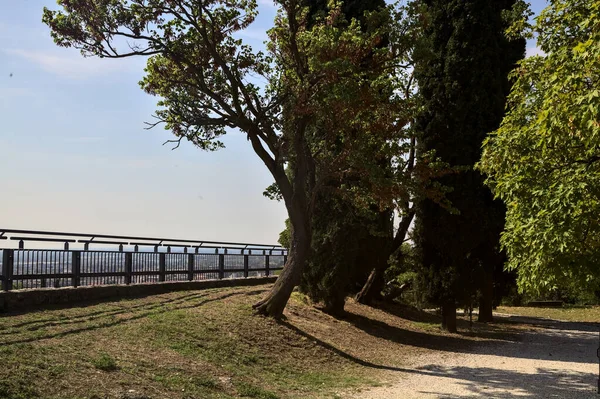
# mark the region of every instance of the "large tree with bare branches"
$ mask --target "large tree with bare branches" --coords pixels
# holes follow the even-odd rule
[[[359,202],[366,197],[385,202],[398,187],[394,184],[377,184],[383,177],[365,167],[378,152],[398,153],[404,124],[401,98],[395,95],[397,83],[392,70],[397,67],[392,46],[378,46],[384,36],[390,35],[392,21],[387,11],[371,14],[366,18],[368,29],[362,29],[357,22],[339,23],[343,17],[339,3],[332,2],[329,12],[310,29],[306,29],[308,11],[300,0],[278,1],[279,10],[266,52],[256,52],[235,34],[251,25],[258,13],[255,0],[59,0],[60,11],[44,10],[43,21],[50,26],[55,42],[61,46],[79,48],[84,56],[119,58],[138,56],[148,57],[145,76],[140,83],[147,93],[159,97],[156,124],[162,124],[175,135],[177,140],[186,139],[202,149],[214,150],[223,146],[218,138],[233,128],[245,135],[253,150],[273,176],[287,209],[292,227],[291,242],[287,264],[268,295],[254,306],[259,313],[280,318],[293,289],[300,281],[310,248],[312,232],[310,222],[317,196],[325,181],[354,177],[370,181],[379,189],[368,192],[348,190],[347,194]],[[360,64],[367,54],[373,57],[372,68],[365,72]]]

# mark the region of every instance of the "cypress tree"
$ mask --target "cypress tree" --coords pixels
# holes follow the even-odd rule
[[[506,26],[502,17],[502,11],[510,8],[515,0],[488,1],[482,0],[425,0],[428,10],[428,25],[425,30],[431,53],[416,66],[416,74],[424,104],[416,126],[423,135],[418,149],[422,156],[433,153],[454,168],[454,172],[439,178],[438,183],[452,190],[446,196],[454,209],[450,210],[429,199],[424,199],[418,208],[415,229],[415,242],[421,261],[421,284],[427,291],[430,300],[442,308],[442,326],[450,331],[456,331],[456,305],[470,303],[479,291],[483,294],[480,300],[486,313],[490,310],[493,291],[493,273],[503,262],[498,243],[499,234],[505,221],[503,205],[493,200],[493,196],[483,184],[483,176],[472,168],[481,156],[481,145],[486,135],[497,128],[503,117],[506,98],[510,85],[507,75],[524,52],[524,41],[508,42],[504,34]]]
[[[302,278],[301,289],[315,302],[320,301],[324,302],[326,312],[339,315],[343,311],[345,296],[355,288],[361,288],[356,282],[364,280],[373,265],[373,260],[376,256],[386,252],[383,248],[391,236],[391,212],[379,213],[373,210],[360,209],[345,199],[336,195],[336,183],[332,182],[329,188],[319,195],[312,223],[313,233],[312,252]],[[349,23],[353,18],[363,22],[365,12],[377,10],[385,6],[385,0],[373,0],[367,1],[351,0],[343,2],[342,11]],[[309,8],[309,16],[312,20],[328,15],[327,0],[307,0],[306,3]],[[365,68],[369,68],[367,59],[365,59]]]

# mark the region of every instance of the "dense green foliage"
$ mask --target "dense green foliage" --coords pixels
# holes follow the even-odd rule
[[[388,152],[384,153],[367,145],[363,148],[365,156],[361,167],[368,173],[379,178],[366,180],[359,174],[347,169],[343,179],[324,178],[321,192],[315,196],[315,208],[311,224],[312,237],[310,257],[302,277],[301,288],[315,302],[323,302],[327,311],[337,313],[342,312],[345,296],[360,289],[368,274],[375,265],[387,263],[392,242],[392,214],[395,200],[399,198],[403,203],[413,187],[409,187],[412,178],[404,163],[393,162],[394,157],[402,157],[413,149],[411,141],[406,139],[411,134],[404,127],[414,107],[413,102],[409,101],[412,84],[406,71],[408,64],[390,69],[387,73],[400,95],[404,107],[390,108],[400,123],[396,125],[399,134]],[[377,45],[378,50],[385,49],[391,41],[394,45],[394,57],[399,64],[406,60],[414,42],[408,33],[407,24],[410,7],[403,6],[393,11],[396,21],[393,28]],[[369,15],[376,10],[387,12],[384,1],[361,2],[348,0],[340,7],[345,19],[338,22],[346,26],[354,19],[358,20],[362,29],[369,29]],[[327,16],[333,3],[318,1],[306,1],[309,8],[309,21],[318,26],[319,19]],[[361,63],[365,78],[369,75],[376,61],[374,52],[363,56]],[[278,199],[277,187],[272,185],[264,192],[269,198]],[[280,236],[286,243],[291,231],[289,224]],[[365,133],[359,125],[353,133],[359,136]],[[321,130],[322,126],[317,124],[313,128]],[[348,191],[354,192],[353,196],[346,195]]]
[[[449,189],[446,196],[451,208],[426,198],[418,208],[415,232],[415,242],[422,261],[421,285],[435,304],[469,303],[476,294],[485,269],[500,264],[498,239],[502,226],[504,211],[502,205],[494,201],[491,193],[483,184],[483,176],[472,168],[480,157],[480,147],[487,133],[497,128],[504,113],[505,98],[508,93],[509,84],[507,76],[511,68],[524,52],[524,43],[511,44],[503,34],[506,27],[502,12],[510,8],[514,1],[496,1],[492,2],[455,0],[451,1],[432,0],[424,2],[428,5],[425,33],[429,41],[430,54],[417,64],[417,76],[423,104],[422,112],[417,121],[417,129],[422,131],[423,137],[419,145],[422,153],[432,151],[455,171],[436,180],[439,184]]]
[[[341,193],[339,188],[343,185],[352,189],[358,189],[362,183],[359,177],[351,177],[343,181],[331,179],[325,183],[323,190],[316,198],[316,205],[311,224],[313,233],[310,257],[302,277],[301,288],[314,302],[323,302],[327,311],[333,313],[340,313],[343,309],[345,298],[355,281],[365,274],[373,259],[365,254],[372,255],[382,237],[374,237],[373,234],[385,234],[377,229],[378,207],[373,204],[367,206],[355,203]],[[341,9],[347,24],[354,19],[360,21],[361,27],[366,30],[366,16],[371,12],[384,9],[386,1],[381,0],[344,2]],[[306,2],[309,7],[309,19],[315,23],[328,14],[329,10],[327,2],[320,0],[310,0]],[[377,162],[377,158],[365,160],[371,163],[370,169],[389,167],[390,159],[384,159]],[[366,54],[361,62],[366,73],[371,67],[370,60],[373,54]],[[385,48],[387,40],[383,40],[379,46]],[[382,216],[390,219],[391,211]],[[358,130],[355,134],[362,134]]]
[[[535,294],[543,294],[561,287],[565,288],[576,284],[582,286],[597,286],[600,275],[600,227],[598,220],[600,204],[600,2],[591,0],[552,0],[547,8],[542,12],[529,32],[537,34],[538,45],[545,54],[528,58],[522,61],[513,76],[516,81],[509,99],[509,111],[498,130],[486,141],[480,169],[489,175],[487,182],[497,196],[507,204],[507,220],[502,242],[508,253],[508,269],[518,270],[520,290]]]
[[[528,13],[522,0],[416,0],[405,6],[387,6],[383,0],[357,1],[294,0],[276,1],[278,11],[265,52],[256,52],[237,35],[257,18],[257,0],[59,0],[62,11],[45,10],[43,18],[58,46],[79,48],[84,55],[114,58],[147,56],[146,74],[139,84],[147,93],[159,97],[155,118],[180,141],[186,139],[205,151],[224,147],[219,138],[232,129],[240,131],[276,181],[264,194],[284,201],[289,217],[279,241],[291,250],[287,265],[268,297],[256,305],[261,313],[280,316],[294,286],[300,285],[314,301],[323,301],[328,309],[339,310],[347,294],[375,268],[380,279],[416,280],[429,301],[447,307],[479,301],[490,305],[494,280],[497,296],[509,289],[515,276],[501,273],[507,254],[509,270],[518,272],[519,288],[528,295],[555,296],[574,302],[594,300],[600,287],[600,114],[600,2],[589,0],[553,0],[531,27],[526,21]],[[393,234],[392,212],[397,212],[407,229],[418,206],[414,235],[415,252],[401,245],[405,234]],[[509,74],[524,52],[523,33],[536,36],[544,55],[523,59],[509,80]]]
[[[257,7],[256,0],[234,0],[225,2],[218,0],[59,0],[62,11],[44,10],[44,19],[58,45],[80,48],[84,55],[118,58],[134,56],[149,56],[141,86],[147,93],[159,97],[157,119],[180,140],[186,139],[202,149],[213,150],[222,147],[219,137],[233,128],[243,132],[255,152],[274,178],[278,193],[285,203],[292,226],[288,262],[269,295],[255,306],[259,313],[280,317],[294,286],[298,285],[308,258],[313,232],[311,223],[317,201],[325,187],[335,187],[339,196],[357,205],[375,203],[381,206],[391,202],[395,191],[403,189],[401,182],[386,177],[381,168],[373,168],[373,160],[402,154],[403,128],[407,122],[403,113],[404,99],[395,93],[403,90],[394,72],[398,69],[397,45],[403,37],[390,16],[393,7],[364,15],[361,21],[345,19],[341,2],[329,2],[327,11],[312,19],[304,0],[277,1],[278,11],[274,27],[270,30],[266,53],[255,51],[235,34],[246,28],[256,19]]]
[[[385,251],[380,247],[386,243],[385,237],[378,237],[383,226],[377,229],[377,212],[362,211],[351,204],[338,198],[324,196],[317,202],[319,206],[315,213],[312,224],[314,233],[311,256],[302,280],[301,288],[314,301],[323,302],[325,311],[338,315],[343,310],[345,298],[350,293],[360,288],[360,282],[364,281],[374,262]],[[391,222],[388,222],[390,235],[391,237]]]
[[[285,229],[281,231],[279,235],[278,242],[282,247],[289,249],[291,244],[291,224],[289,219],[285,219]]]

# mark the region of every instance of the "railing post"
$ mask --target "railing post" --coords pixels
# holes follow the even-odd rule
[[[164,282],[166,273],[165,274],[166,266],[166,262],[165,253],[159,253],[159,282]]]
[[[287,254],[286,254],[284,254],[283,258],[284,256],[284,267],[287,262],[288,256]]]
[[[132,281],[132,253],[130,252],[125,252],[125,284],[129,285]]]
[[[192,254],[188,254],[188,279],[189,281],[193,281],[194,277],[194,255]]]
[[[248,254],[244,254],[244,278],[247,278],[249,274],[249,256]]]
[[[72,281],[71,285],[76,288],[80,286],[80,278],[81,252],[79,251],[73,251],[71,252],[72,256],[71,264],[72,266]]]
[[[224,277],[224,254],[219,254],[219,279],[223,279]]]
[[[2,283],[2,291],[8,291],[12,289],[12,279],[14,259],[14,249],[3,249],[3,253],[2,274],[3,278]]]
[[[267,253],[265,256],[265,275],[268,277],[270,274],[270,250],[268,255]]]

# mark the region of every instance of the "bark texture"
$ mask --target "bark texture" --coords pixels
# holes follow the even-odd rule
[[[366,282],[359,293],[355,297],[356,301],[362,304],[371,305],[379,296],[384,286],[384,274],[385,268],[381,267],[375,267],[371,272]]]
[[[292,242],[287,261],[282,272],[265,298],[252,306],[257,313],[277,319],[281,318],[286,305],[295,287],[299,285],[304,267],[308,258],[310,247],[310,241],[306,234],[296,234],[292,231]]]

